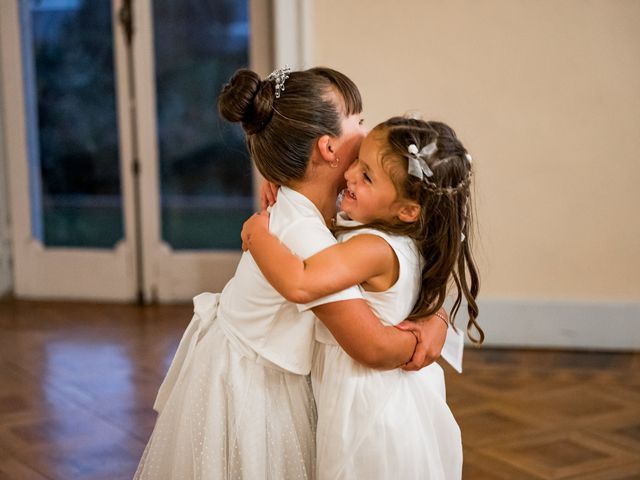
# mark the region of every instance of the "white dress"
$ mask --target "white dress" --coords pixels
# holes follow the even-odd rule
[[[288,302],[274,290],[261,273],[250,254],[244,253],[234,276],[220,294],[204,293],[194,297],[194,316],[183,337],[154,405],[159,415],[135,475],[136,479],[162,480],[221,479],[305,479],[314,477],[316,412],[309,379],[314,343],[314,317],[309,305],[296,305]],[[337,242],[326,227],[319,211],[305,196],[283,187],[270,214],[270,231],[303,259]],[[356,287],[317,300],[314,305],[363,297]]]
[[[313,387],[318,411],[316,478],[320,480],[353,479],[381,480],[386,479],[460,479],[462,471],[462,447],[459,427],[446,403],[443,371],[439,365],[433,364],[417,372],[406,372],[402,370],[381,371],[368,368],[351,359],[337,344],[331,334],[320,322],[316,323],[316,347],[312,372]],[[413,241],[406,237],[392,235],[369,229],[349,232],[338,237],[343,241],[354,235],[365,233],[377,235],[385,239],[395,252],[400,264],[399,278],[391,288],[383,292],[361,292],[376,314],[385,324],[396,325],[408,316],[418,296],[420,277],[420,256]]]

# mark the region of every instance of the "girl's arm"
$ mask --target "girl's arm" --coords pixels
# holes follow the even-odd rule
[[[273,235],[268,231],[268,215],[264,213],[251,217],[244,225],[242,235],[243,241],[262,272],[273,287],[290,302],[303,304],[342,290],[351,286],[369,282],[375,283],[377,278],[389,277],[396,267],[396,257],[394,251],[384,239],[375,235],[364,234],[356,236],[345,242],[334,245],[304,260],[295,255]]]
[[[383,325],[372,312],[365,300],[361,299],[352,299],[325,304],[312,308],[314,313],[325,325],[345,352],[355,360],[371,368],[387,370],[397,368],[409,362],[416,347],[417,337],[406,331],[402,331],[397,328]]]
[[[433,344],[438,352],[442,347],[446,333],[446,325],[438,318],[434,316],[423,322],[419,320],[415,323],[417,332],[401,331],[397,328],[383,325],[373,313],[366,302],[361,299],[353,299],[334,302],[314,307],[313,312],[327,327],[343,349],[355,360],[371,368],[392,369],[410,362],[411,368],[417,370],[430,364],[435,358],[424,354],[417,360],[412,357],[414,350],[419,353],[426,346],[433,350]],[[286,257],[293,257],[295,262],[302,262],[274,237],[268,233],[268,214],[255,215],[245,223],[242,233],[243,249],[254,240],[252,227],[259,226],[265,230],[272,245],[277,247],[274,252],[285,250]],[[272,262],[276,267],[277,272],[278,262]],[[419,342],[416,349],[416,338]],[[324,250],[330,250],[333,246]],[[389,248],[388,244],[382,242]]]
[[[369,367],[384,370],[399,367],[409,371],[417,371],[431,364],[439,357],[446,338],[447,325],[436,315],[403,322],[409,326],[402,329],[383,325],[371,311],[366,301],[353,299],[324,304],[313,308],[314,313],[330,331],[343,350],[355,360]],[[413,338],[406,333],[413,332]]]

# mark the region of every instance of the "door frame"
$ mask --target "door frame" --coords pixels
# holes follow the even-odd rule
[[[0,299],[12,291],[13,285],[11,265],[11,245],[9,219],[9,209],[7,189],[7,178],[6,157],[4,149],[5,140],[4,142],[4,119],[0,113]],[[2,78],[0,74],[0,112],[3,111],[2,83]]]
[[[130,301],[136,297],[135,265],[135,250],[132,246],[133,222],[132,204],[127,199],[131,198],[132,180],[130,150],[130,122],[127,105],[122,94],[126,87],[123,69],[123,39],[115,17],[123,0],[112,0],[115,76],[119,138],[124,227],[124,237],[112,250],[102,249],[47,247],[33,235],[32,211],[30,188],[29,150],[24,69],[30,59],[23,54],[21,30],[22,26],[20,0],[0,1],[0,68],[3,103],[3,123],[8,176],[8,194],[11,217],[11,231],[14,283],[14,293],[17,297],[42,299],[51,298],[86,299]]]
[[[176,251],[161,238],[161,219],[158,150],[158,145],[154,135],[157,130],[155,88],[149,88],[155,81],[154,56],[144,54],[153,51],[152,0],[137,0],[134,16],[138,18],[137,27],[139,32],[134,42],[134,56],[138,58],[135,78],[139,112],[145,112],[139,116],[137,127],[140,139],[141,189],[141,213],[144,218],[142,236],[144,296],[147,301],[178,302],[188,300],[201,291],[220,291],[234,274],[242,252],[236,250],[192,251],[186,250]],[[277,66],[288,64],[301,69],[309,61],[309,30],[310,0],[249,0],[249,17],[251,34],[249,57],[250,68],[262,75],[266,75]],[[260,175],[254,167],[254,192],[258,191]]]

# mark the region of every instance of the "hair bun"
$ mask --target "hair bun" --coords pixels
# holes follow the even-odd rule
[[[262,130],[269,122],[273,114],[273,103],[274,93],[269,82],[262,81],[257,73],[247,69],[241,69],[234,74],[228,83],[223,86],[218,102],[218,107],[221,115],[227,120],[233,122],[242,122],[242,126],[248,134],[255,134]]]

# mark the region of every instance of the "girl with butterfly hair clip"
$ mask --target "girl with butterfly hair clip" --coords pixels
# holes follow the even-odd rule
[[[154,408],[159,414],[135,475],[135,480],[192,479],[309,479],[314,477],[315,459],[316,408],[309,380],[314,348],[315,322],[320,318],[356,359],[374,368],[392,368],[415,361],[416,337],[429,340],[434,331],[442,332],[443,323],[435,317],[415,322],[418,335],[380,324],[355,286],[301,306],[285,300],[266,280],[247,251],[243,254],[234,275],[220,293],[202,293],[194,298],[194,314],[182,338],[168,372],[158,392]],[[265,78],[250,70],[238,70],[220,92],[218,107],[223,118],[241,124],[252,160],[265,179],[281,186],[277,201],[271,211],[271,232],[303,259],[337,243],[326,224],[335,216],[336,195],[365,135],[361,117],[362,103],[358,88],[347,76],[330,68],[318,67],[298,72],[283,67]]]
[[[346,186],[334,228],[340,243],[304,260],[297,257],[267,231],[268,214],[255,215],[244,224],[243,239],[266,278],[288,300],[304,303],[356,284],[383,324],[394,325],[409,317],[433,314],[443,305],[449,287],[453,285],[456,295],[450,317],[452,324],[465,297],[468,313],[467,334],[474,343],[482,343],[484,335],[477,322],[478,310],[476,302],[479,280],[470,245],[472,224],[471,205],[472,160],[452,128],[442,123],[395,116],[374,128],[361,144],[358,160],[345,172]],[[443,372],[439,365],[434,364],[418,372],[374,370],[357,363],[342,350],[327,330],[318,324],[312,376],[318,412],[316,477],[322,479],[461,478],[462,450],[459,428],[446,403]]]

